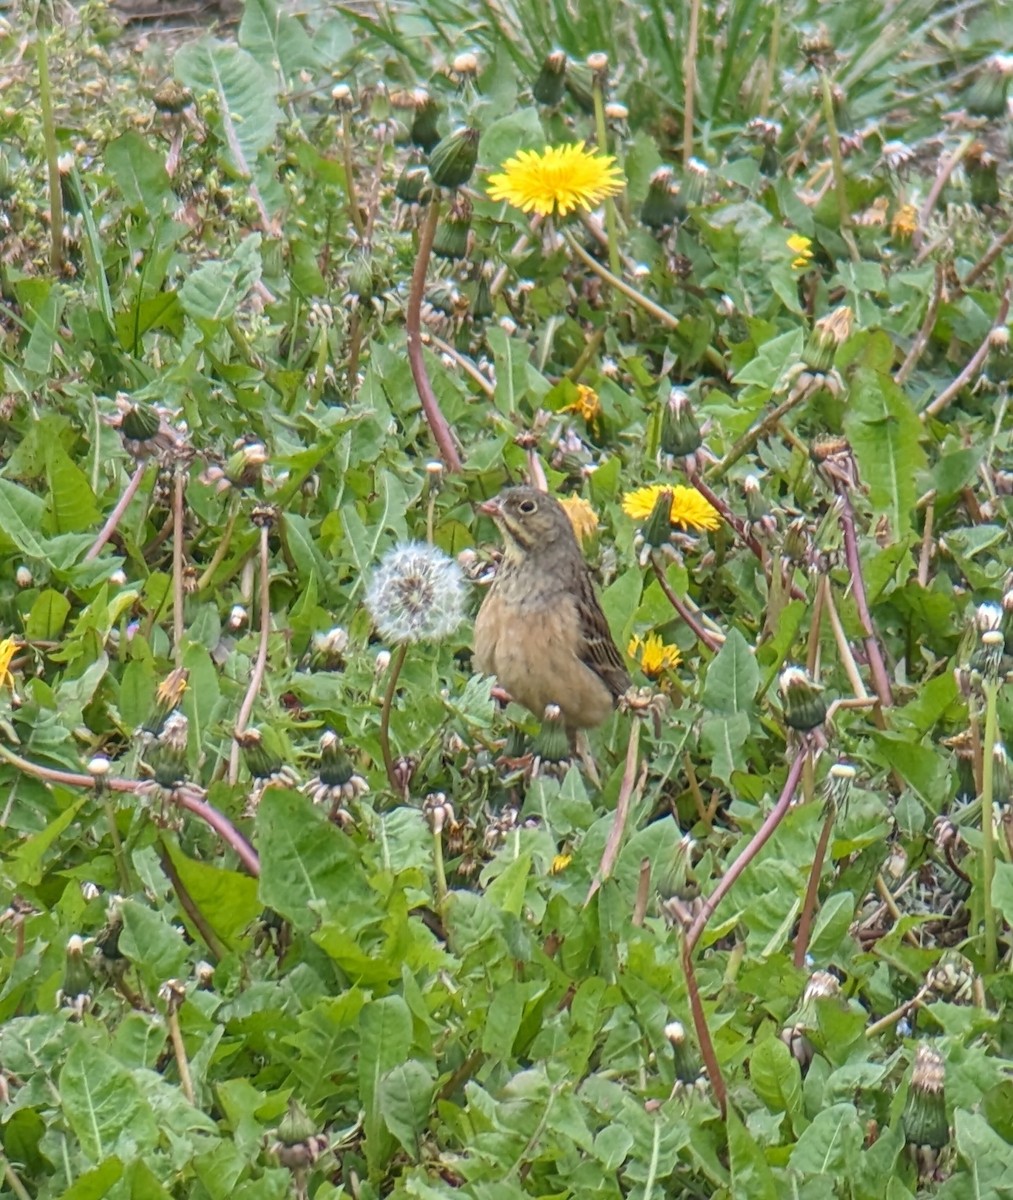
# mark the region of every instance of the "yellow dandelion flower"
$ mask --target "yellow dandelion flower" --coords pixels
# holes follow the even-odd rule
[[[593,536],[599,525],[598,517],[591,505],[585,500],[578,496],[569,496],[560,499],[560,503],[569,518],[578,541],[582,543]]]
[[[613,156],[599,154],[586,148],[583,141],[572,144],[546,148],[543,152],[523,151],[504,162],[500,173],[489,176],[489,196],[494,200],[506,201],[525,212],[533,211],[542,216],[558,215],[563,216],[578,208],[588,211],[600,204],[605,198],[622,190],[625,183]]]
[[[557,854],[553,859],[550,868],[550,874],[555,875],[560,874],[569,866],[572,861],[572,854],[562,853],[564,854]]]
[[[672,493],[670,523],[691,531],[706,531],[718,529],[721,523],[720,513],[696,489],[684,486],[666,487],[660,483],[639,488],[623,496],[622,507],[625,514],[635,520],[644,520],[651,515],[660,494],[666,490]]]
[[[802,235],[794,234],[787,238],[786,245],[796,257],[792,261],[791,266],[795,269],[803,269],[808,266],[813,256],[812,244],[811,239]]]
[[[638,662],[643,673],[650,679],[656,679],[665,671],[676,666],[681,660],[680,652],[674,644],[665,644],[659,634],[652,633],[643,638],[637,635],[631,638],[627,648],[628,656]]]
[[[577,413],[589,424],[597,420],[602,411],[600,399],[596,391],[591,387],[582,384],[577,386],[578,396],[574,402],[565,406],[560,411]]]
[[[918,211],[915,205],[907,204],[900,206],[891,223],[891,232],[894,237],[903,240],[912,237],[917,230],[917,221]]]
[[[14,679],[9,667],[19,647],[17,641],[12,637],[8,637],[0,641],[0,688],[6,685],[14,691]]]

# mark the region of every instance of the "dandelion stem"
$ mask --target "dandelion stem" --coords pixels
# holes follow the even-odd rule
[[[895,376],[895,382],[902,386],[907,380],[916,365],[927,343],[935,324],[935,321],[942,295],[945,275],[943,265],[938,262],[935,269],[933,289],[926,311],[925,317],[902,365]]]
[[[362,239],[365,232],[365,226],[358,200],[352,156],[352,145],[351,114],[347,110],[342,112],[342,149],[346,192],[349,215],[357,235]]]
[[[682,153],[682,164],[685,169],[693,155],[695,98],[697,75],[697,59],[699,35],[700,0],[691,0],[683,72],[684,96],[684,107]]]
[[[590,886],[584,904],[585,909],[605,881],[609,878],[618,858],[633,796],[636,789],[638,774],[640,721],[634,720],[628,743],[625,765],[613,820],[601,858],[598,870]]]
[[[715,480],[720,479],[730,467],[753,448],[755,444],[773,430],[786,414],[807,398],[803,389],[793,389],[787,398],[746,431],[723,457],[720,461],[712,465],[705,473],[708,479]]]
[[[855,516],[846,485],[841,482],[836,488],[841,506],[840,523],[844,537],[845,556],[850,573],[853,594],[863,630],[865,646],[876,694],[882,707],[892,707],[893,699],[889,679],[869,610],[855,527]]]
[[[992,896],[992,887],[995,870],[994,821],[994,750],[997,738],[997,714],[998,682],[994,679],[986,679],[983,684],[985,703],[985,718],[982,753],[982,801],[981,812],[982,834],[982,888],[984,952],[985,973],[990,974],[995,972],[997,963],[997,922]]]
[[[436,891],[437,911],[442,913],[445,906],[448,891],[445,872],[442,837],[442,828],[434,828],[433,835],[434,868]]]
[[[688,607],[677,595],[668,582],[656,551],[652,551],[650,559],[652,569],[663,592],[679,616],[691,630],[699,641],[713,653],[717,653],[720,648],[720,643],[716,637],[705,630]]]
[[[920,414],[920,419],[924,422],[941,411],[977,373],[984,363],[991,348],[992,333],[996,330],[1004,326],[1009,312],[1013,282],[1007,281],[994,321],[980,346],[961,372]]]
[[[181,1089],[186,1099],[191,1105],[195,1105],[195,1097],[189,1064],[179,1022],[177,1007],[175,1001],[169,1001],[167,1008],[167,1021],[175,1059],[180,1078]]]
[[[425,417],[432,433],[447,472],[459,472],[463,465],[451,430],[441,410],[425,366],[421,330],[421,310],[429,261],[438,221],[440,206],[438,198],[434,197],[430,202],[420,233],[416,259],[411,281],[406,317],[407,353],[409,364]]]
[[[41,9],[39,5],[40,13],[36,29],[36,55],[39,83],[39,93],[48,176],[50,231],[50,268],[55,275],[62,271],[64,258],[63,249],[64,212],[59,164],[59,154],[56,134],[49,67],[48,42],[47,32],[42,26]]]
[[[260,588],[260,637],[257,656],[248,687],[235,723],[235,733],[240,734],[245,730],[265,674],[270,630],[269,544],[270,524],[266,522],[260,525],[259,562]],[[233,786],[238,778],[240,750],[239,744],[234,738],[230,758],[229,781]]]
[[[1013,224],[1011,224],[1004,233],[996,238],[979,260],[975,263],[961,282],[962,287],[967,288],[971,287],[977,280],[999,256],[1002,252],[1013,240]]]
[[[618,225],[615,202],[610,194],[604,202],[608,243],[609,264],[613,274],[618,274],[621,268],[619,249]],[[608,143],[604,107],[604,94],[602,81],[597,71],[593,79],[592,89],[598,149],[601,154],[608,154]]]
[[[204,941],[210,953],[220,962],[229,952],[209,924],[186,887],[175,866],[168,849],[164,836],[160,835],[156,843],[161,867],[177,895],[181,907],[190,919]]]
[[[184,518],[183,511],[184,473],[181,465],[177,464],[174,475],[173,508],[173,604],[174,660],[177,667],[182,665],[184,622],[183,558],[184,554]]]
[[[84,561],[90,561],[96,558],[103,547],[109,540],[116,529],[126,510],[136,493],[143,479],[148,463],[141,463],[136,468],[125,489],[93,543],[86,553]]]
[[[834,804],[828,804],[823,826],[813,859],[795,942],[793,963],[796,968],[803,968],[808,949],[812,925],[817,905],[820,878],[836,815],[836,810]]]
[[[211,559],[199,578],[195,590],[199,593],[209,586],[218,567],[224,559],[230,545],[239,510],[237,505],[233,504],[222,535]]]
[[[405,661],[407,650],[407,643],[403,643],[398,646],[390,665],[388,680],[383,699],[381,711],[379,735],[382,756],[388,780],[392,789],[399,795],[404,792],[399,782],[390,746],[389,729],[391,710],[399,676]]]
[[[853,239],[850,234],[851,218],[847,198],[846,181],[838,131],[834,111],[833,95],[829,75],[825,72],[821,72],[821,80],[823,111],[828,130],[828,136],[838,210],[840,231],[848,246],[853,261],[859,261],[860,257]]]
[[[108,794],[103,788],[102,801],[103,807],[109,829],[113,850],[113,855],[116,865],[121,887],[124,894],[130,894],[130,879],[122,843],[116,821],[115,808]]]

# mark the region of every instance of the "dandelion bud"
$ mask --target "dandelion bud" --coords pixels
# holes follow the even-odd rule
[[[842,809],[846,804],[852,785],[857,774],[857,769],[854,764],[842,759],[832,765],[824,782],[823,793],[826,804],[836,810]]]
[[[556,49],[545,58],[532,88],[532,94],[537,103],[549,107],[556,107],[563,98],[567,61],[565,52]]]
[[[593,114],[595,105],[593,88],[595,81],[591,71],[586,65],[577,63],[568,63],[565,79],[566,89],[574,101],[583,112],[589,115]]]
[[[818,1007],[821,1002],[831,1001],[840,1004],[843,1000],[838,979],[827,971],[817,970],[812,973],[806,984],[800,1005],[791,1019],[791,1023],[781,1030],[780,1037],[805,1072],[811,1063],[815,1050],[808,1034],[818,1028]]]
[[[389,651],[382,650],[377,653],[374,662],[374,674],[378,677],[382,677],[387,671],[390,665],[391,655]]]
[[[165,1004],[170,1015],[174,1015],[178,1012],[186,998],[186,988],[183,981],[173,978],[165,981],[158,990],[158,998]]]
[[[19,588],[24,589],[31,587],[34,581],[33,575],[31,571],[26,565],[22,564],[17,567],[15,574],[15,580],[16,584]]]
[[[186,690],[190,671],[184,668],[175,668],[158,686],[152,711],[143,728],[148,732],[156,734],[160,731],[167,716],[178,707]]]
[[[623,124],[628,120],[629,114],[628,108],[623,104],[616,102],[610,102],[604,106],[604,113],[607,120],[616,124]]]
[[[665,1026],[664,1033],[673,1050],[675,1082],[673,1092],[706,1086],[706,1076],[702,1063],[685,1031],[683,1024],[678,1021],[672,1021]]]
[[[641,533],[646,544],[653,548],[661,548],[669,543],[671,532],[671,516],[674,493],[670,490],[664,489],[658,493],[652,510],[641,528]]]
[[[998,174],[998,158],[987,151],[982,142],[975,142],[969,149],[965,158],[964,164],[970,186],[972,202],[978,209],[998,205],[1000,197]]]
[[[653,172],[649,181],[648,190],[641,209],[640,218],[644,225],[653,230],[661,230],[671,228],[676,221],[679,207],[678,203],[679,185],[670,166],[662,166]]]
[[[938,1153],[949,1142],[949,1131],[946,1113],[944,1087],[945,1065],[941,1055],[931,1046],[923,1042],[916,1051],[908,1093],[902,1116],[902,1125],[909,1150],[922,1176],[933,1175],[938,1161]]]
[[[479,59],[473,52],[464,52],[455,56],[451,65],[451,70],[455,78],[461,81],[475,78],[479,68]]]
[[[811,546],[811,541],[807,521],[803,516],[792,521],[786,528],[782,548],[782,554],[789,562],[802,563],[806,562],[809,557]]]
[[[406,543],[388,551],[375,572],[366,593],[365,603],[381,637],[388,642],[399,643],[442,640],[455,631],[464,618],[464,585],[462,572],[456,562],[438,548],[421,543]]]
[[[335,627],[324,632],[318,632],[314,634],[311,643],[313,658],[328,667],[338,666],[342,663],[349,643],[349,637],[345,629],[341,627]]]
[[[682,198],[685,206],[698,205],[703,201],[710,177],[710,171],[706,163],[695,157],[691,157],[686,164],[684,171]]]
[[[602,52],[595,52],[588,55],[586,59],[586,65],[596,76],[608,71],[608,56]]]
[[[412,95],[413,118],[409,130],[409,138],[412,144],[419,147],[427,153],[431,152],[440,140],[437,124],[439,112],[437,103],[425,89],[417,89]]]
[[[806,732],[819,726],[825,721],[827,709],[820,688],[803,668],[791,664],[782,671],[779,679],[778,688],[784,702],[784,713],[787,724],[797,731]]]
[[[87,771],[95,780],[100,780],[107,776],[111,767],[111,763],[109,759],[102,755],[96,755],[89,760],[87,767]]]
[[[186,774],[186,754],[188,735],[188,719],[181,713],[177,711],[169,714],[166,718],[156,741],[150,749],[147,760],[152,769],[155,782],[164,789],[171,790],[184,781]]]
[[[468,182],[476,166],[480,134],[477,129],[469,127],[459,127],[433,147],[429,154],[429,173],[434,183],[443,188],[457,188]]]
[[[300,1103],[292,1096],[288,1103],[288,1109],[277,1130],[278,1139],[284,1146],[293,1146],[316,1135],[319,1131]]]
[[[84,958],[85,940],[75,933],[67,941],[64,973],[62,983],[57,995],[57,1001],[61,1008],[69,1009],[79,1018],[91,1005],[91,976]]]
[[[1002,628],[1003,620],[1003,609],[1001,605],[990,602],[986,602],[978,605],[975,614],[975,621],[978,631],[982,634],[992,631],[997,631]]]
[[[169,80],[158,88],[152,95],[152,100],[155,106],[160,112],[170,115],[179,114],[192,100],[191,92],[174,80]]]
[[[237,731],[232,735],[242,751],[244,761],[254,780],[267,780],[279,774],[283,766],[280,755],[265,745],[262,734],[255,727],[241,731]]]
[[[668,399],[662,408],[660,442],[662,452],[677,457],[684,457],[692,454],[702,445],[702,434],[687,393],[674,387],[670,392]]]
[[[201,990],[211,990],[213,985],[215,969],[210,963],[204,960],[199,960],[194,967],[194,977],[198,987]]]
[[[345,84],[336,84],[331,91],[331,98],[336,108],[340,111],[347,111],[351,109],[353,100],[352,92],[349,86]]]
[[[755,536],[770,536],[777,530],[777,519],[766,499],[756,477],[750,474],[744,481],[743,488],[750,531]]]
[[[558,705],[550,704],[545,709],[540,730],[534,742],[534,755],[545,762],[558,762],[570,758],[570,740],[562,719],[562,712]]]
[[[410,163],[402,170],[395,187],[395,196],[397,200],[406,205],[411,205],[423,202],[425,198],[424,194],[428,186],[429,176],[426,167],[417,163]]]
[[[242,443],[228,459],[225,468],[225,476],[233,486],[246,488],[254,486],[260,481],[263,467],[268,458],[266,448],[261,442]]]
[[[428,821],[435,836],[440,836],[445,828],[453,829],[456,824],[454,809],[443,792],[436,792],[427,796],[423,804],[423,813]]]
[[[850,335],[852,327],[852,309],[848,306],[841,306],[815,322],[802,353],[803,362],[814,371],[827,372],[832,368],[837,348],[845,342]]]
[[[1013,77],[1013,55],[996,53],[985,60],[965,93],[964,102],[968,112],[974,115],[992,118],[1003,117],[1007,110],[1007,100],[1011,77]]]
[[[246,624],[248,620],[248,610],[241,604],[232,605],[227,621],[227,628],[231,631],[235,632],[243,628]]]
[[[432,251],[436,256],[450,260],[459,260],[468,257],[471,239],[472,204],[465,196],[457,196],[449,210],[440,220],[433,239]]]

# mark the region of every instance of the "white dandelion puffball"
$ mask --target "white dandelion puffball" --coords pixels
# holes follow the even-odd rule
[[[465,588],[463,575],[457,563],[442,551],[425,543],[413,542],[396,546],[385,554],[373,575],[366,594],[365,603],[382,638],[392,643],[410,643],[442,640],[455,631],[464,617]]]

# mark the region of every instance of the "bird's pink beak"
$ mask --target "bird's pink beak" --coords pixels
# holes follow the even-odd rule
[[[486,515],[494,518],[502,513],[502,508],[501,502],[498,496],[477,505],[478,511]]]

